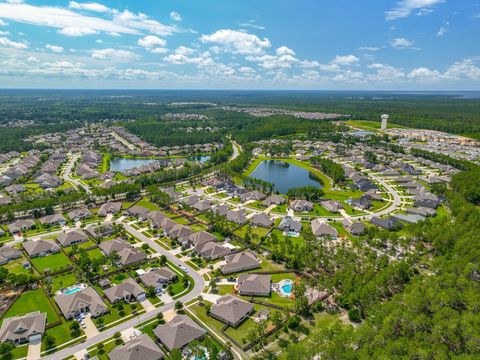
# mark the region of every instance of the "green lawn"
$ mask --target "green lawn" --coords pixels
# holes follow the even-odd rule
[[[263,237],[267,235],[269,229],[260,227],[256,227],[245,225],[240,228],[234,232],[235,234],[243,239],[245,239],[245,235],[250,227],[250,232],[252,240],[258,239],[259,240]]]
[[[57,321],[60,319],[59,317],[50,303],[43,289],[37,289],[25,292],[17,299],[3,317],[6,318],[24,314],[36,311],[45,312],[47,313],[47,323],[52,323]]]
[[[283,236],[283,232],[279,230],[275,229],[274,231],[273,229],[271,234],[275,234],[277,236],[279,243],[282,242],[289,241],[294,245],[303,246],[305,243],[303,238],[301,234],[297,237],[291,237]],[[270,239],[268,239],[266,243],[268,245],[272,245]]]
[[[105,257],[103,253],[97,248],[94,249],[89,251],[88,250],[87,255],[88,255],[90,259],[96,259]]]
[[[135,204],[137,205],[148,209],[151,211],[159,210],[160,208],[160,207],[153,203],[146,197],[145,197],[140,200],[140,201]]]
[[[182,216],[183,217],[180,217],[172,219],[174,221],[180,224],[185,225],[189,224],[189,222],[187,218]]]
[[[248,318],[243,322],[236,328],[229,327],[225,332],[240,344],[244,345],[248,344],[248,340],[246,338],[248,334],[256,330],[257,324],[252,318]],[[254,316],[257,311],[261,310],[267,310],[270,314],[272,311],[270,308],[263,306],[255,304],[255,312],[250,315],[250,317]]]
[[[360,129],[365,130],[371,131],[380,130],[381,126],[381,121],[375,121],[355,120],[347,120],[349,121],[345,121],[345,124],[353,126]],[[389,128],[407,128],[407,127],[399,125],[393,124],[389,122],[388,125]]]
[[[126,273],[118,273],[111,277],[110,280],[112,284],[113,285],[117,285],[121,283],[125,280],[129,278],[130,276]]]
[[[21,258],[12,261],[0,267],[7,269],[9,272],[17,275],[22,274],[26,274],[30,273],[30,269],[25,269],[22,264],[26,262],[27,262],[26,258],[22,256]]]
[[[71,273],[67,273],[60,275],[52,277],[52,292],[54,293],[62,288],[66,288],[72,285],[74,285],[78,282],[74,273],[70,272]]]
[[[24,345],[22,346],[18,346],[13,349],[11,353],[13,359],[19,359],[26,358],[28,353],[28,345]]]
[[[62,324],[46,330],[44,336],[49,335],[55,338],[55,346],[59,346],[65,343],[74,339],[74,337],[72,337],[70,327],[73,321],[68,321],[62,320]],[[44,341],[42,343],[42,351],[46,350]],[[80,329],[82,336],[84,331]]]
[[[99,317],[102,318],[104,322],[104,326],[105,326],[115,321],[121,320],[122,318],[125,322],[126,321],[128,316],[132,314],[133,309],[132,311],[131,305],[134,305],[132,304],[122,304],[123,306],[123,310],[119,310],[119,305],[113,306],[110,307],[110,312],[106,315]],[[137,305],[136,310],[137,312],[144,309],[142,307],[140,304],[135,304]],[[98,319],[100,318],[97,318],[93,320],[97,327],[99,326],[98,323]],[[121,311],[123,311],[123,314],[121,314]]]
[[[104,346],[102,350],[100,352],[97,347],[91,347],[88,352],[91,358],[92,357],[96,356],[101,360],[107,360],[109,359],[108,354],[109,353],[115,348],[124,344],[124,343],[120,338],[119,340],[119,344],[117,345],[115,340],[111,339],[110,338],[108,343],[104,341]]]
[[[44,257],[38,257],[31,259],[31,261],[37,270],[41,273],[43,273],[45,269],[49,269],[52,271],[57,271],[71,264],[69,259],[64,253],[60,252],[59,253],[51,255]]]

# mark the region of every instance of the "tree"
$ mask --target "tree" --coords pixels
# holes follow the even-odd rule
[[[173,349],[170,354],[170,359],[173,360],[182,360],[183,356],[182,357],[182,353],[180,349],[176,348],[177,349]]]
[[[175,304],[175,310],[182,310],[183,308],[183,303],[180,301],[176,301]]]
[[[43,340],[45,344],[46,349],[50,349],[54,347],[55,347],[56,339],[51,335],[48,334],[43,337]]]

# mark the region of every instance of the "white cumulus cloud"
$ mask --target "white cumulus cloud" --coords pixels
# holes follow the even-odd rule
[[[395,48],[407,48],[413,46],[414,42],[405,38],[396,38],[390,41],[390,45]]]
[[[28,45],[22,42],[16,42],[9,39],[5,37],[0,37],[0,46],[8,47],[18,49],[24,49],[28,47]]]
[[[237,54],[262,54],[266,48],[272,47],[270,41],[266,38],[260,39],[258,36],[240,31],[228,29],[221,29],[210,35],[202,35],[200,40],[205,43],[214,43],[222,46],[225,51]]]
[[[84,10],[98,12],[109,12],[112,10],[106,6],[99,3],[94,2],[84,3],[79,3],[75,1],[70,1],[69,6],[70,8]]]
[[[138,59],[138,55],[130,51],[126,50],[108,48],[106,49],[96,49],[91,51],[92,58],[103,60],[110,60],[120,62],[127,62],[132,61]]]
[[[64,48],[61,46],[54,45],[50,44],[46,44],[48,45],[45,45],[45,48],[51,51],[56,53],[60,53],[64,51]]]
[[[85,28],[72,26],[73,27],[66,27],[62,29],[61,28],[58,32],[63,35],[73,37],[77,37],[95,34],[98,32],[94,30],[89,28]]]

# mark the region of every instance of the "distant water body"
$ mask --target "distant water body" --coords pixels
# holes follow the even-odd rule
[[[80,89],[76,90],[52,89],[0,89],[0,95],[5,96],[16,96],[39,97],[45,98],[52,97],[56,98],[73,97],[87,97],[133,98],[138,97],[154,99],[160,101],[211,101],[222,100],[246,102],[257,99],[266,100],[271,100],[287,98],[293,99],[312,98],[375,98],[380,99],[426,97],[443,97],[465,99],[480,99],[480,91],[350,91],[346,90],[342,91],[320,90],[139,90],[117,89],[95,90],[86,90]]]

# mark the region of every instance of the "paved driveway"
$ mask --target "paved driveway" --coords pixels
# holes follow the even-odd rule
[[[28,347],[28,351],[27,360],[36,360],[40,359],[41,347],[41,338],[40,340],[36,340],[29,343]]]
[[[100,333],[93,322],[89,313],[85,318],[84,320],[86,327],[87,328],[83,329],[86,335],[87,339],[95,336],[99,334]]]

